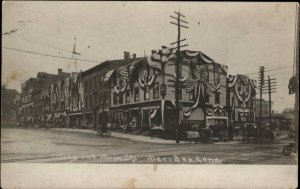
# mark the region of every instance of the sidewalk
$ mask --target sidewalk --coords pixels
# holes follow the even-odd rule
[[[127,139],[138,141],[155,143],[160,144],[175,144],[177,143],[173,140],[167,140],[154,137],[153,138],[146,136],[135,135],[122,133],[115,132],[111,131],[111,135],[110,136],[118,138],[122,138]],[[92,130],[86,129],[80,129],[62,128],[51,128],[51,130],[64,131],[70,132],[74,132],[87,133],[96,135],[96,132]],[[182,141],[181,140],[180,144],[184,144],[186,142]]]
[[[176,141],[174,140],[170,140],[162,139],[154,137],[152,138],[148,136],[135,135],[122,133],[112,131],[110,136],[118,138],[121,138],[133,140],[137,141],[154,143],[161,144],[176,144]],[[70,132],[74,132],[87,133],[96,135],[96,132],[92,130],[86,129],[80,129],[62,128],[51,128],[51,130],[64,131]],[[213,143],[217,145],[220,144],[237,144],[242,142],[240,141],[230,141],[229,143],[227,142],[221,142]],[[179,144],[188,144],[188,142],[182,141],[181,140]],[[200,143],[199,145],[201,145]]]

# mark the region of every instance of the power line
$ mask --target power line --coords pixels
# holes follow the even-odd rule
[[[57,58],[66,59],[73,60],[75,59],[71,58],[60,56],[53,55],[42,53],[31,51],[23,50],[14,48],[6,47],[2,47],[2,48],[15,51],[19,51],[20,52],[33,54],[38,55],[50,57]],[[100,63],[102,62],[92,61],[94,60],[81,59],[77,59],[75,60],[80,61],[92,63]]]

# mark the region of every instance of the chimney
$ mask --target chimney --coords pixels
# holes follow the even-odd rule
[[[153,50],[152,49],[151,54],[155,54],[156,52],[157,51]]]
[[[136,59],[136,55],[137,54],[133,53],[133,59]]]
[[[58,68],[58,75],[62,75],[62,71],[63,72],[61,68]]]
[[[128,60],[130,55],[130,53],[125,51],[124,52],[124,60]]]

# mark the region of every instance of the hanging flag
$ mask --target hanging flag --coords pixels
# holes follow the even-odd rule
[[[190,79],[186,79],[185,83],[186,85],[186,90],[187,92],[191,92],[194,88],[194,87]]]
[[[128,78],[129,72],[129,68],[126,64],[126,66],[122,66],[120,69],[120,72],[119,72],[121,76],[125,78],[126,80]]]

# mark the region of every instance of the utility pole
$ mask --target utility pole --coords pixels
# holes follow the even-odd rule
[[[269,123],[271,128],[274,129],[271,125],[272,113],[272,106],[271,108],[272,103],[272,99],[271,97],[272,93],[278,92],[275,90],[277,90],[276,85],[276,78],[272,78],[272,80],[269,75],[268,77],[268,81],[267,79],[268,85],[269,86],[264,86],[260,89],[260,93],[263,94],[268,94],[269,96]]]
[[[269,123],[272,129],[274,129],[271,125],[272,114],[271,101],[271,94],[276,92],[276,78],[271,79],[269,75],[268,78],[268,89],[266,92],[264,87],[262,91],[264,93],[268,93],[269,95]]]
[[[179,123],[180,117],[179,96],[179,91],[180,93],[179,86],[179,82],[180,74],[179,70],[180,58],[180,48],[183,47],[188,46],[188,44],[182,45],[181,47],[180,43],[186,39],[180,39],[181,33],[181,27],[185,28],[189,28],[187,26],[183,25],[183,23],[188,24],[188,22],[181,19],[183,16],[183,18],[186,17],[179,12],[181,11],[176,12],[175,10],[176,17],[173,16],[169,16],[174,19],[175,19],[176,23],[171,21],[170,23],[177,26],[178,31],[177,36],[177,41],[170,44],[170,45],[177,44],[177,47],[176,47],[172,49],[177,49],[176,54],[176,71],[175,69],[176,75],[175,88],[175,92],[176,108],[175,106],[176,112],[176,143],[179,143],[180,131],[180,127]]]
[[[76,52],[76,36],[74,39],[74,44],[72,54],[72,59],[75,59],[74,63],[75,69],[75,73],[77,70],[77,60],[76,62],[77,56],[75,55],[82,55],[80,53]]]
[[[276,78],[271,79],[269,75],[268,77],[268,86],[269,102],[269,121],[270,127],[273,129],[271,130],[275,129],[271,126],[272,115],[271,102],[271,94],[276,92]],[[273,82],[270,81],[275,81]]]
[[[259,72],[259,79],[260,95],[260,111],[259,126],[259,136],[261,137],[262,120],[262,91],[264,84],[264,66],[262,66],[258,69],[260,69]]]

